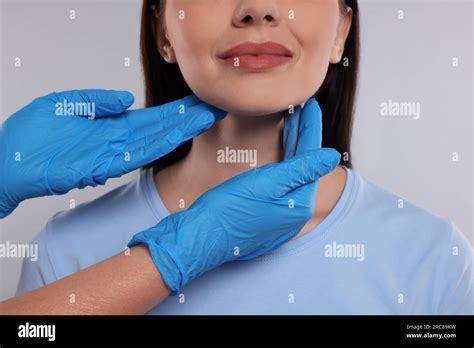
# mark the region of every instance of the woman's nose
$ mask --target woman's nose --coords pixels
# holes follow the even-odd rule
[[[258,25],[265,25],[276,26],[280,21],[281,17],[276,0],[239,0],[233,18],[233,24],[238,27],[242,27]]]

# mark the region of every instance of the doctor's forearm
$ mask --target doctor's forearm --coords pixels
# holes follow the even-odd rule
[[[38,289],[0,303],[0,314],[143,314],[157,305],[167,297],[170,292],[153,262],[146,246],[139,245],[130,249],[130,254],[121,253],[106,260],[60,280]]]

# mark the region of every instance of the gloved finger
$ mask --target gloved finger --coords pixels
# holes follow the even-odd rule
[[[186,123],[186,127],[177,128],[173,125],[130,142],[126,146],[123,154],[119,154],[113,158],[112,162],[108,171],[110,176],[122,175],[128,172],[136,169],[150,163],[167,154],[188,140],[193,138],[211,127],[215,121],[214,115],[207,111],[207,112],[197,114],[190,116]]]
[[[287,112],[284,117],[283,145],[284,151],[284,160],[293,158],[296,154],[298,135],[299,125],[300,121],[301,107],[297,106],[293,111],[293,113]]]
[[[186,114],[178,114],[172,115],[160,121],[154,121],[154,122],[136,129],[131,129],[130,141],[134,141],[153,134],[157,134],[165,129],[174,128],[179,129],[184,134],[191,132],[194,137],[201,133],[196,131],[202,130],[201,124],[208,124],[209,120],[209,116],[212,116],[212,121],[211,125],[215,122],[216,118],[215,114],[211,113],[208,107],[207,107],[202,104],[189,108]],[[130,110],[127,114],[135,112]],[[148,117],[142,114],[143,115],[138,117]],[[152,119],[149,115],[148,119]]]
[[[132,130],[150,127],[150,126],[162,124],[167,121],[179,116],[185,117],[193,107],[201,105],[202,103],[196,96],[189,96],[162,105],[127,111],[125,116],[130,129]]]
[[[265,174],[266,171],[262,171],[260,180],[264,180],[268,185],[268,181],[272,179],[273,188],[273,192],[277,197],[281,197],[294,190],[308,183],[313,182],[326,175],[336,168],[340,160],[340,156],[339,152],[331,148],[323,148],[292,157],[292,159],[286,160],[272,167],[269,173]],[[264,182],[255,185],[265,187]]]
[[[298,154],[301,154],[307,151],[312,151],[321,148],[322,136],[322,112],[316,100],[312,96],[305,104],[303,108],[299,106],[295,109],[293,114],[287,113],[284,120],[284,143],[285,159],[289,159]]]
[[[310,98],[302,109],[301,112],[298,133],[298,137],[296,153],[297,155],[316,150],[321,148],[322,144],[322,113],[318,102],[314,98]]]
[[[104,90],[98,89],[89,89],[85,90],[72,90],[60,92],[54,92],[44,97],[49,98],[54,101],[56,110],[60,106],[65,113],[73,110],[74,114],[78,116],[99,117],[104,117],[122,113],[128,109],[134,102],[134,95],[127,91]]]
[[[130,130],[137,130],[161,124],[164,127],[168,126],[169,122],[172,122],[176,119],[186,120],[186,119],[190,114],[203,113],[208,111],[212,112],[216,119],[223,119],[227,113],[211,105],[204,103],[195,96],[193,95],[158,106],[147,108],[131,110],[126,113],[126,117]]]
[[[199,134],[210,128],[214,123],[214,116],[209,112],[205,112],[191,116],[187,122],[185,127],[178,128],[172,125],[166,129],[140,140],[136,141],[132,144],[130,144],[129,148],[136,153],[135,158],[139,160],[142,164],[140,166],[144,165],[161,157],[167,154],[185,142],[195,137]]]

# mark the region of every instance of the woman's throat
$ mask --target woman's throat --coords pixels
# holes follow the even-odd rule
[[[224,119],[218,122],[210,129],[194,139],[190,152],[181,160],[161,170],[155,174],[155,181],[159,193],[166,207],[172,212],[187,209],[197,198],[210,189],[242,173],[262,166],[268,163],[280,162],[283,158],[283,114],[278,115],[250,117],[240,117],[229,115]]]

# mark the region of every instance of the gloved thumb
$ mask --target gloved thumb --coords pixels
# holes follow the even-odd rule
[[[323,148],[304,153],[296,156],[291,159],[284,161],[273,167],[272,178],[276,192],[274,192],[279,198],[298,188],[309,183],[317,180],[321,177],[326,175],[335,169],[339,163],[341,156],[339,152],[332,148]]]

